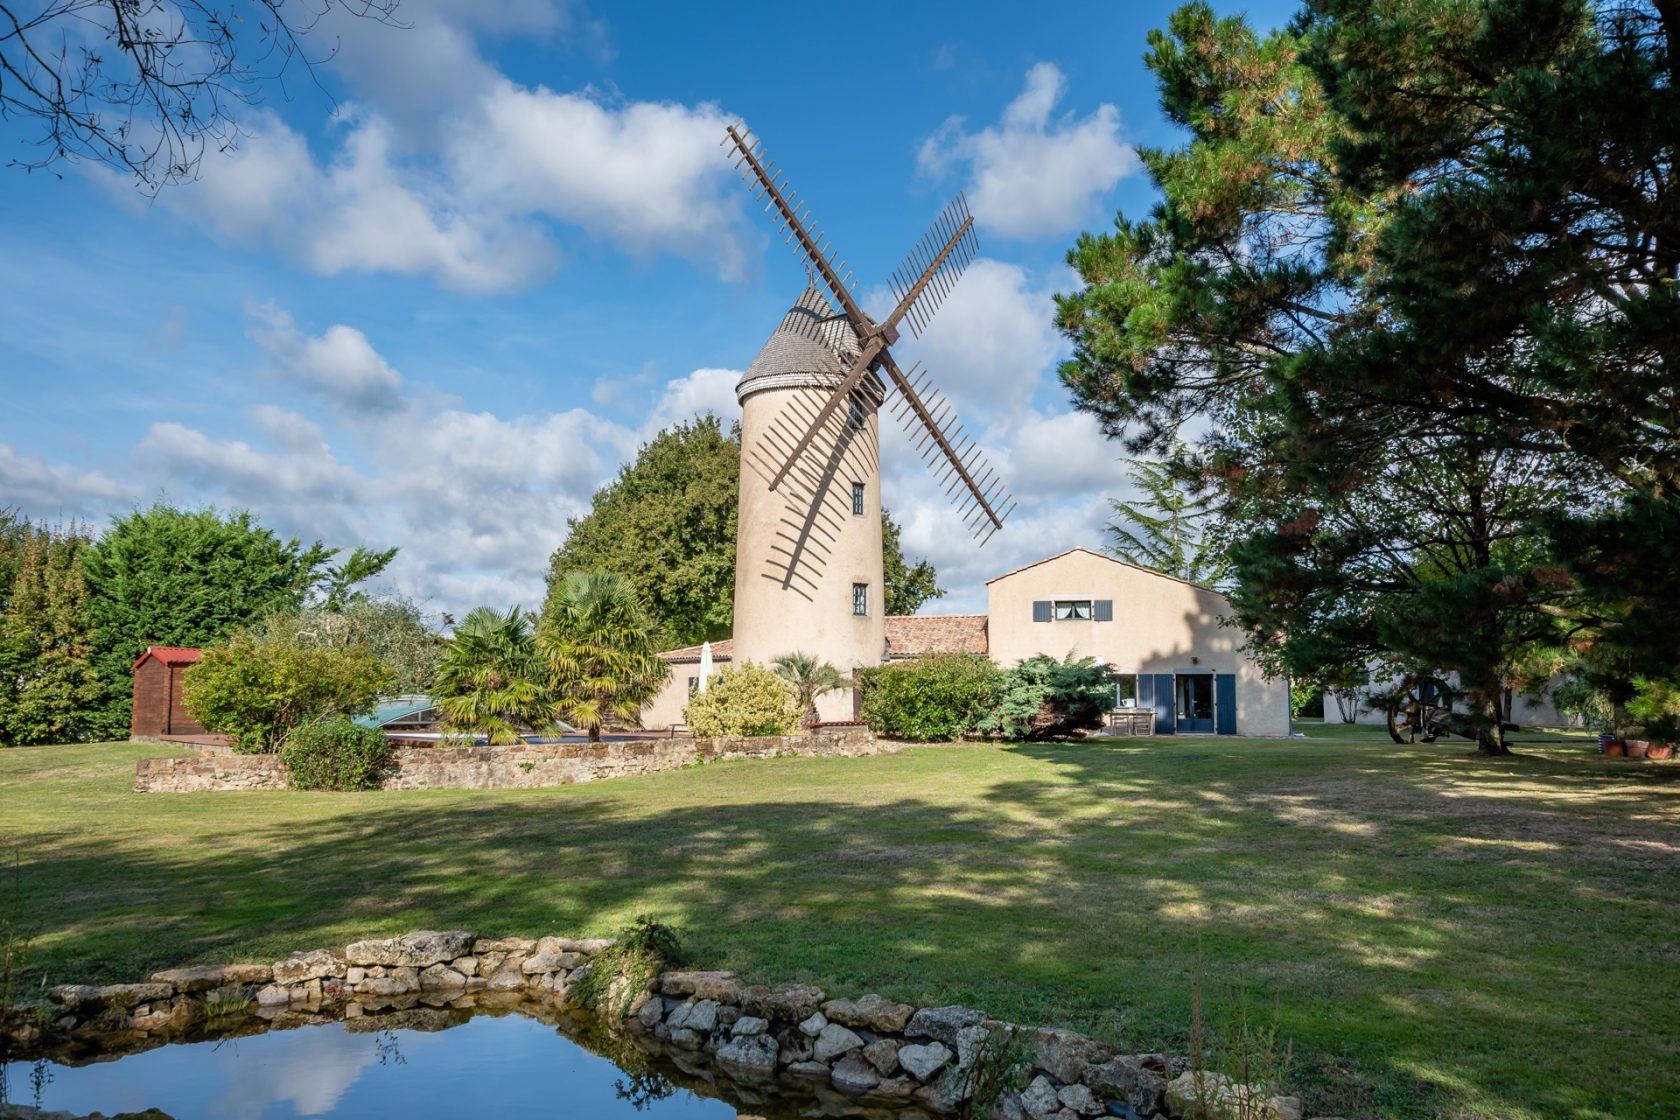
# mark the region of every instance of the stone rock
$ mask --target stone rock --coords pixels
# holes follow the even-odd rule
[[[688,1018],[694,1007],[694,1001],[690,999],[674,1007],[665,1017],[665,1025],[673,1030],[686,1027]]]
[[[1045,1075],[1036,1075],[1020,1096],[1021,1108],[1030,1116],[1038,1120],[1051,1116],[1062,1107],[1056,1087]]]
[[[672,1045],[691,1050],[698,1050],[705,1038],[699,1033],[686,1027],[670,1028],[669,1039]]]
[[[775,1040],[761,1031],[750,1035],[737,1035],[718,1048],[715,1057],[718,1063],[732,1073],[760,1079],[767,1079],[773,1076],[776,1068],[779,1048]]]
[[[742,1017],[740,1007],[721,1003],[717,1012],[717,1022],[719,1026],[731,1026]]]
[[[794,1027],[787,1027],[774,1034],[780,1048],[781,1061],[785,1064],[813,1060],[812,1040]]]
[[[1302,1120],[1302,1107],[1298,1098],[1274,1096],[1227,1075],[1205,1071],[1189,1071],[1175,1078],[1166,1089],[1166,1104],[1173,1114],[1187,1120]]]
[[[1034,1067],[1043,1070],[1060,1083],[1069,1084],[1079,1081],[1087,1066],[1107,1061],[1115,1053],[1112,1047],[1072,1031],[1057,1028],[1041,1027],[1031,1032],[1026,1039],[1032,1050]]]
[[[785,985],[774,988],[755,986],[744,989],[739,1002],[745,1013],[790,1023],[802,1022],[820,1009],[826,997],[820,988],[806,985]]]
[[[257,1003],[263,1007],[270,1007],[288,1004],[291,1002],[291,990],[288,986],[276,984],[269,984],[259,989],[255,996]]]
[[[588,957],[580,953],[565,951],[546,951],[540,949],[524,961],[521,967],[525,975],[572,971],[588,963]]]
[[[350,964],[400,966],[423,968],[467,955],[473,950],[476,935],[469,931],[416,931],[393,938],[353,942],[346,947],[345,955]]]
[[[635,1017],[642,1026],[650,1030],[661,1022],[663,1015],[663,1005],[659,1000],[651,999],[640,1008]]]
[[[172,986],[177,992],[190,993],[209,991],[224,985],[222,966],[198,966],[165,970],[151,974],[150,981]]]
[[[718,1016],[719,1004],[714,1000],[705,999],[694,1002],[683,1026],[698,1032],[709,1033],[718,1025]]]
[[[1058,1093],[1058,1098],[1062,1106],[1084,1116],[1096,1116],[1107,1112],[1104,1104],[1096,1098],[1087,1086],[1077,1083],[1064,1086]]]
[[[328,976],[341,977],[346,974],[348,963],[345,957],[333,950],[320,949],[304,952],[294,953],[272,965],[272,981],[276,984],[296,984]]]
[[[900,1047],[897,1053],[898,1062],[909,1072],[920,1081],[927,1081],[951,1060],[954,1052],[944,1044],[936,1041],[925,1044],[911,1044]]]
[[[828,1019],[850,1027],[866,1029],[881,1033],[898,1033],[903,1031],[916,1009],[911,1005],[894,1002],[875,994],[869,994],[856,999],[836,999],[824,1003],[822,1009]]]
[[[786,1072],[795,1077],[826,1080],[832,1075],[829,1067],[824,1063],[813,1061],[796,1061],[788,1065]]]
[[[374,977],[370,976],[354,987],[356,994],[374,996],[399,996],[408,994],[411,990],[404,980],[388,976]]]
[[[455,959],[452,963],[452,967],[466,977],[472,977],[478,975],[479,959],[471,955]]]
[[[1164,1110],[1164,1099],[1168,1081],[1163,1074],[1147,1067],[1141,1055],[1121,1055],[1099,1065],[1088,1066],[1082,1078],[1083,1082],[1102,1096],[1121,1100],[1135,1113],[1142,1116],[1152,1116]]]
[[[733,972],[723,971],[668,970],[660,974],[658,983],[661,994],[671,997],[682,997],[693,996],[703,987],[715,988],[733,984],[740,988]],[[710,999],[722,997],[708,993]]]
[[[833,1086],[842,1092],[853,1095],[860,1095],[873,1089],[879,1084],[881,1078],[862,1058],[855,1054],[849,1054],[834,1065],[831,1077]]]
[[[1027,1120],[1026,1114],[1021,1104],[1020,1092],[1005,1090],[998,1097],[989,1116],[990,1120]]]
[[[863,1040],[853,1031],[836,1023],[826,1023],[817,1035],[813,1044],[813,1056],[815,1060],[827,1062],[864,1046]]]
[[[766,1034],[768,1030],[768,1021],[760,1017],[743,1015],[734,1022],[732,1029],[733,1036],[739,1038]]]
[[[512,968],[505,967],[490,977],[486,987],[488,991],[497,992],[510,992],[522,990],[526,987],[526,979],[516,965]]]
[[[427,967],[419,973],[418,979],[419,987],[423,990],[458,990],[466,987],[466,976],[445,964],[439,963]]]
[[[902,1076],[883,1078],[875,1088],[867,1096],[873,1100],[882,1100],[892,1103],[896,1103],[909,1100],[918,1087],[918,1083],[914,1079]]]
[[[350,966],[346,971],[345,982],[353,988],[368,978],[368,970],[361,966]]]
[[[148,983],[105,985],[60,985],[51,989],[48,994],[55,1003],[70,1009],[131,1008],[142,1003],[169,999],[174,993],[174,987],[168,983],[152,982]]]
[[[221,967],[222,984],[232,985],[243,984],[262,984],[270,982],[273,978],[271,965],[263,964],[230,964]]]
[[[881,1038],[866,1045],[861,1052],[864,1059],[883,1076],[891,1075],[899,1066],[898,1054],[901,1044],[893,1039]]]
[[[950,1046],[956,1045],[957,1032],[963,1028],[980,1024],[987,1018],[983,1013],[961,1006],[953,1005],[939,1008],[924,1008],[914,1013],[904,1027],[904,1035],[913,1038],[931,1038]]]
[[[808,1036],[814,1038],[820,1034],[830,1021],[820,1012],[816,1012],[798,1025],[799,1029]]]
[[[950,1097],[943,1089],[939,1083],[921,1085],[913,1094],[912,1099],[926,1109],[937,1114],[946,1114],[955,1110],[960,1103],[958,1099]]]
[[[474,939],[471,950],[474,955],[482,956],[488,953],[513,953],[528,954],[533,951],[536,943],[534,939],[516,938],[495,939],[480,937]]]

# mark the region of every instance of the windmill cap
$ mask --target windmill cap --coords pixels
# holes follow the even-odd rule
[[[814,288],[807,288],[791,307],[737,384],[736,395],[742,405],[749,395],[766,390],[809,388],[832,389],[840,384],[859,350],[856,337],[844,316],[837,316],[827,298]]]

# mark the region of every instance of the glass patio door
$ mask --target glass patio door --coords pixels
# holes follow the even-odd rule
[[[1177,675],[1176,682],[1176,720],[1179,732],[1193,732],[1214,733],[1214,682],[1211,674]]]

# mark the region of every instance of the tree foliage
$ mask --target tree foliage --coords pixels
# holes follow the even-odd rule
[[[1368,659],[1458,674],[1476,708],[1485,750],[1502,750],[1497,716],[1503,672],[1526,647],[1609,630],[1615,589],[1586,586],[1600,575],[1630,595],[1629,568],[1585,564],[1569,533],[1582,525],[1619,548],[1613,511],[1629,502],[1669,502],[1676,477],[1674,345],[1679,191],[1673,190],[1673,14],[1659,5],[1493,0],[1470,4],[1313,1],[1292,28],[1264,36],[1193,3],[1149,40],[1165,112],[1191,136],[1185,146],[1142,154],[1164,200],[1146,220],[1119,219],[1112,234],[1083,236],[1071,255],[1085,287],[1060,301],[1060,322],[1076,346],[1062,377],[1080,403],[1137,452],[1167,453],[1180,426],[1194,418],[1209,426],[1196,464],[1218,483],[1236,582],[1233,610],[1261,661],[1298,677],[1333,677]]]
[[[459,623],[447,643],[431,691],[446,719],[446,727],[459,734],[485,735],[491,744],[517,744],[521,731],[543,731],[554,725],[554,705],[532,631],[532,618],[517,606],[505,612],[482,606],[472,609]]]
[[[852,682],[838,669],[830,663],[802,651],[794,651],[774,658],[771,664],[773,671],[793,686],[800,703],[803,722],[808,725],[818,722],[817,700],[827,693],[850,687]]]
[[[694,694],[684,710],[683,717],[693,735],[699,738],[793,735],[798,729],[805,711],[793,685],[765,667],[746,661],[721,673],[710,683],[706,692]]]
[[[322,580],[338,551],[317,541],[306,547],[296,539],[283,540],[243,510],[224,515],[213,509],[184,510],[159,502],[117,517],[96,543],[81,554],[88,587],[87,618],[94,632],[93,662],[102,692],[90,714],[90,733],[102,737],[125,736],[129,725],[133,663],[149,644],[206,647],[254,624],[269,613],[293,611],[302,605]]]
[[[408,600],[373,598],[353,592],[336,610],[324,604],[266,615],[255,628],[258,633],[286,636],[307,647],[338,648],[357,644],[372,653],[390,670],[390,691],[400,694],[424,693],[431,687],[443,655],[444,640],[425,625],[419,607]]]
[[[591,741],[598,741],[603,723],[612,721],[631,726],[638,725],[641,705],[658,693],[669,675],[670,665],[658,656],[659,644],[634,587],[623,576],[607,571],[569,572],[553,589],[536,630],[536,649],[547,675],[546,684],[560,718],[587,732]]]
[[[944,654],[861,669],[856,674],[862,693],[860,713],[871,729],[890,738],[926,742],[955,740],[975,732],[995,708],[1003,686],[1002,671],[985,657],[967,654]]]
[[[62,743],[87,737],[87,711],[100,692],[92,661],[93,645],[86,613],[87,587],[80,561],[90,542],[86,532],[76,525],[54,530],[0,515],[0,662],[0,744]]]
[[[288,782],[292,789],[350,791],[376,788],[381,773],[391,760],[391,744],[382,730],[361,725],[340,716],[310,722],[293,729],[285,738],[279,754],[288,769]]]
[[[1194,493],[1172,461],[1131,459],[1126,473],[1139,495],[1130,501],[1111,501],[1114,520],[1107,526],[1108,552],[1125,561],[1206,586],[1221,586],[1229,569],[1222,545],[1208,529],[1214,511],[1212,493]],[[1182,457],[1182,446],[1176,456]]]
[[[272,753],[278,751],[291,730],[307,722],[329,716],[356,716],[370,711],[390,680],[386,668],[373,654],[358,645],[337,649],[308,648],[279,637],[258,637],[242,634],[227,642],[206,648],[200,660],[188,668],[183,681],[183,701],[188,711],[209,731],[227,734],[242,753]]]
[[[569,520],[567,540],[552,554],[547,578],[550,598],[568,572],[594,570],[613,571],[627,578],[643,600],[665,648],[727,638],[732,628],[738,516],[740,455],[738,432],[725,432],[715,416],[705,415],[662,431],[620,470],[618,477],[594,495],[589,513]],[[888,613],[912,613],[925,601],[942,595],[933,566],[924,559],[910,565],[903,557],[897,524],[883,511],[885,594]]]
[[[1116,701],[1115,680],[1111,671],[1090,657],[1075,658],[1071,653],[1063,660],[1042,653],[1026,658],[1012,669],[1001,671],[995,704],[977,724],[980,731],[1020,740],[1049,740],[1100,728]]]
[[[325,44],[311,56],[303,41],[331,10],[393,24],[398,0],[313,0],[301,9],[275,0],[48,0],[42,3],[0,6],[0,116],[36,122],[39,157],[15,162],[30,170],[50,167],[63,160],[88,160],[123,170],[150,188],[193,178],[204,153],[234,147],[244,136],[238,111],[258,101],[263,86],[299,70],[312,77],[314,64],[330,56],[335,47]]]

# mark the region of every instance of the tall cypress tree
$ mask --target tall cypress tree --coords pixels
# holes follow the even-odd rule
[[[89,707],[99,696],[99,684],[91,662],[93,643],[87,616],[87,585],[79,562],[90,543],[85,531],[74,525],[60,531],[31,526],[17,549],[18,559],[5,614],[0,617],[0,743],[21,744],[66,742],[87,737],[90,728]]]

